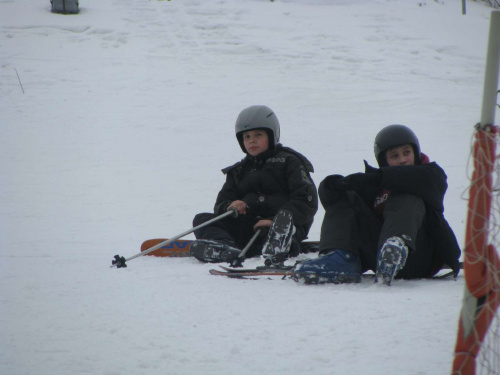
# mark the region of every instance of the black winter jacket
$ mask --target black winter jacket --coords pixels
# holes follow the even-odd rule
[[[226,181],[218,195],[214,209],[216,215],[223,214],[230,203],[236,200],[243,200],[247,205],[247,214],[255,219],[255,223],[259,219],[273,219],[280,209],[291,211],[293,218],[293,222],[297,230],[298,238],[305,239],[313,222],[314,216],[318,208],[318,200],[316,187],[310,175],[314,171],[309,159],[292,149],[278,144],[276,148],[256,157],[248,155],[239,162],[221,171],[227,175]]]
[[[435,266],[435,272],[442,268],[443,262],[449,265],[457,275],[459,271],[459,259],[461,252],[454,233],[445,218],[443,201],[447,188],[447,177],[443,169],[436,162],[429,162],[426,155],[422,153],[423,161],[420,165],[397,166],[376,168],[372,167],[365,161],[365,173],[376,173],[381,175],[380,186],[365,185],[356,191],[363,199],[369,207],[373,207],[375,199],[382,189],[389,190],[391,194],[404,193],[421,197],[426,207],[426,214],[423,222],[424,228],[433,242],[440,258]],[[335,193],[320,184],[319,195],[323,205],[330,205]]]

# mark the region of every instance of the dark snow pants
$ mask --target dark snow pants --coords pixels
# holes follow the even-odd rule
[[[257,221],[245,216],[238,216],[238,218],[227,217],[195,231],[194,232],[196,239],[208,239],[223,242],[231,246],[241,249],[245,247],[254,234],[253,226]],[[246,256],[249,257],[260,255],[265,237],[263,236],[259,236],[248,251]],[[209,213],[201,213],[196,215],[193,221],[193,228],[203,223],[216,217],[216,215]]]
[[[237,218],[227,217],[195,231],[194,232],[196,239],[209,239],[223,242],[229,245],[243,250],[255,233],[253,226],[259,221],[246,215],[241,215]],[[266,235],[259,236],[252,245],[246,254],[246,257],[261,256],[262,248],[267,237],[267,232]],[[193,228],[209,220],[213,219],[216,215],[209,213],[201,213],[196,215],[193,221]],[[300,235],[297,230],[293,237],[290,252],[291,256],[299,255],[301,238],[299,238]]]
[[[321,252],[334,249],[340,249],[350,251],[360,257],[363,271],[369,270],[376,271],[376,260],[378,251],[389,237],[398,236],[404,240],[410,251],[405,267],[398,273],[397,278],[418,278],[431,276],[434,259],[434,250],[424,229],[425,206],[421,198],[407,194],[398,194],[390,195],[386,203],[384,214],[384,221],[380,220],[358,194],[352,191],[347,191],[337,202],[326,208],[321,230],[320,247]]]

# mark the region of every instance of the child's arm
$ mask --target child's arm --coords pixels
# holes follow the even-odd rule
[[[435,163],[431,163],[423,165],[384,167],[380,169],[382,174],[381,187],[390,191],[411,194],[422,198],[426,204],[442,212],[444,211],[443,200],[447,187],[447,177],[444,171]]]
[[[236,185],[233,177],[230,173],[226,177],[226,181],[218,194],[214,208],[214,214],[218,215],[222,214],[227,211],[231,203],[239,199],[237,192]]]
[[[290,211],[292,214],[295,225],[300,226],[310,222],[313,218],[318,208],[318,199],[316,187],[309,174],[300,160],[294,156],[290,156],[286,170],[286,176],[289,189],[290,200],[280,208]]]
[[[447,189],[447,177],[443,170],[435,163],[430,163],[423,165],[413,165],[386,167],[378,169],[370,168],[367,173],[356,173],[343,177],[336,175],[327,177],[320,186],[320,197],[323,204],[331,205],[336,197],[335,194],[340,194],[341,191],[354,190],[364,197],[371,197],[381,189],[385,189],[395,193],[405,193],[414,195],[422,198],[427,205],[441,212],[444,212],[443,201],[444,195]]]

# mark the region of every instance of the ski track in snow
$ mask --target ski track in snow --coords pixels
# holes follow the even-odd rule
[[[52,15],[49,1],[0,0],[0,147],[2,183],[0,187],[0,374],[303,374],[433,374],[450,373],[464,279],[395,281],[390,288],[375,284],[368,274],[359,285],[304,286],[285,279],[236,280],[208,275],[213,266],[190,259],[163,259],[146,256],[130,261],[128,269],[109,269],[113,255],[133,256],[145,239],[172,236],[188,230],[195,213],[211,210],[224,178],[220,170],[243,157],[234,136],[234,121],[243,107],[264,103],[275,110],[282,126],[282,142],[306,155],[314,163],[316,185],[328,174],[361,172],[363,158],[375,165],[371,150],[376,131],[390,123],[404,123],[415,129],[424,151],[447,171],[449,187],[445,202],[446,216],[462,244],[466,210],[467,164],[473,126],[479,119],[490,8],[478,2],[468,2],[468,15],[462,16],[459,4],[451,1],[334,0],[263,0],[81,1],[79,16]],[[324,211],[319,209],[309,239],[318,240]],[[262,265],[262,259],[248,259],[244,266]]]

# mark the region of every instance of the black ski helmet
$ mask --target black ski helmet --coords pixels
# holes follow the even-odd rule
[[[387,166],[388,164],[384,153],[390,148],[406,144],[410,144],[413,148],[415,156],[415,164],[420,164],[421,156],[419,141],[415,134],[411,129],[403,125],[395,124],[384,127],[376,136],[374,144],[374,150],[375,156],[380,167]]]
[[[251,130],[264,129],[267,133],[269,137],[269,148],[272,149],[279,143],[280,133],[280,127],[279,122],[274,112],[269,107],[262,105],[254,105],[241,111],[236,121],[235,127],[235,131],[237,139],[243,152],[247,152],[243,143],[243,132]]]

